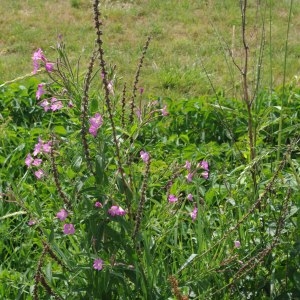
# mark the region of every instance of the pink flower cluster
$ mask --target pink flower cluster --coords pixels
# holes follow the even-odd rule
[[[35,157],[39,154],[46,153],[50,153],[51,149],[51,141],[45,142],[43,142],[39,137],[38,143],[35,145],[33,153],[33,157],[30,153],[28,154],[27,155],[25,159],[25,163],[28,168],[32,167],[39,167],[42,163],[42,159],[40,158],[33,158]],[[37,179],[41,179],[45,174],[43,170],[41,169],[39,169],[34,172],[34,173]]]
[[[37,51],[35,51],[32,57],[34,69],[33,70],[33,75],[34,73],[35,75],[39,68],[39,63],[41,60],[44,64],[45,68],[47,72],[52,72],[53,70],[54,64],[48,61],[43,52],[42,49],[39,48]]]
[[[35,156],[40,153],[50,153],[51,149],[51,141],[45,142],[39,138],[38,143],[35,145],[33,155]]]
[[[111,207],[108,211],[109,214],[114,217],[115,216],[124,216],[126,213],[126,211],[119,206],[111,206]]]
[[[208,162],[203,160],[197,164],[196,170],[192,171],[192,166],[191,162],[187,160],[185,163],[184,167],[188,172],[187,176],[186,174],[186,179],[188,182],[192,182],[194,174],[197,172],[197,169],[201,169],[204,171],[200,174],[203,178],[208,179],[209,175],[209,166]],[[196,220],[198,213],[198,208],[195,204],[193,209],[190,213],[190,217],[191,217],[193,221]],[[174,203],[178,201],[178,198],[173,194],[169,194],[168,196],[168,200],[170,203]],[[187,200],[193,202],[193,196],[190,192],[187,196]]]
[[[44,99],[39,105],[44,108],[44,109],[47,113],[48,110],[55,111],[59,110],[59,109],[63,108],[63,105],[61,101],[54,97],[52,97],[50,101],[50,99]],[[39,101],[40,97],[46,93],[44,89],[44,83],[39,83],[38,86],[36,93],[36,97]]]
[[[95,138],[97,135],[98,129],[102,126],[103,122],[103,119],[100,113],[96,113],[94,116],[89,119],[90,124],[89,133],[91,133]]]
[[[190,212],[190,217],[191,217],[193,221],[197,218],[198,210],[197,206],[196,205],[191,213]],[[169,204],[170,203],[174,203],[178,201],[178,196],[177,198],[174,194],[170,194],[168,197]],[[187,198],[189,201],[193,201],[193,196],[192,194],[188,194]]]
[[[202,173],[202,177],[206,179],[210,178],[209,177],[209,163],[206,161],[202,161],[197,164],[197,168],[203,169],[204,171]]]
[[[50,101],[50,103],[48,99],[43,100],[40,104],[41,108],[42,106],[46,112],[49,110],[56,111],[62,108],[63,108],[63,106],[62,102],[57,99],[58,98],[52,97]]]
[[[75,228],[74,224],[70,223],[65,223],[63,227],[63,233],[67,235],[71,235],[75,233]],[[64,221],[68,216],[69,214],[67,210],[63,209],[61,209],[56,215],[56,216],[60,221]]]
[[[203,173],[202,171],[201,175],[204,179],[208,179],[209,177],[209,165],[207,161],[202,161],[197,164],[197,169],[203,169]],[[191,171],[191,163],[190,161],[186,161],[185,166],[186,170],[187,168],[188,174],[186,175],[186,179],[188,182],[192,182],[193,178],[194,175],[196,171]]]

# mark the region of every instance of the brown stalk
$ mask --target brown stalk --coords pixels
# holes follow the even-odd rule
[[[55,160],[54,151],[54,136],[52,133],[52,141],[50,149],[51,165],[56,188],[60,196],[67,207],[70,208],[71,206],[71,204],[65,193],[62,190],[62,188],[59,180],[59,176]]]
[[[108,113],[112,129],[113,141],[115,146],[118,168],[124,186],[128,185],[127,184],[124,175],[125,174],[123,168],[121,158],[119,145],[117,137],[115,124],[114,122],[111,103],[110,96],[110,92],[108,86],[107,74],[106,69],[106,63],[104,57],[104,51],[102,45],[103,44],[102,39],[102,34],[101,27],[102,23],[100,20],[100,12],[98,8],[99,4],[99,0],[95,0],[93,5],[94,9],[94,19],[97,38],[96,43],[98,47],[99,58],[100,66],[102,74],[102,78],[105,94],[105,98],[106,106]],[[131,216],[131,205],[130,200],[124,192],[129,216]]]
[[[88,67],[88,71],[85,78],[84,89],[84,94],[82,100],[82,106],[81,111],[82,109],[81,120],[81,135],[83,146],[85,156],[89,169],[92,170],[93,174],[95,175],[93,171],[92,165],[89,152],[89,149],[86,136],[87,134],[87,127],[86,123],[87,123],[88,108],[89,96],[88,94],[91,82],[91,76],[93,71],[93,67],[95,62],[96,57],[96,53],[94,52],[90,59],[89,65]]]
[[[138,210],[136,216],[136,221],[134,231],[132,236],[134,240],[135,239],[139,231],[140,226],[143,213],[143,210],[146,199],[146,197],[147,183],[150,171],[150,157],[146,164],[146,168],[144,177],[141,190],[141,197],[139,203]]]
[[[131,123],[133,122],[134,114],[135,103],[137,87],[139,80],[141,69],[143,65],[144,58],[145,56],[150,43],[151,37],[148,37],[144,47],[143,50],[138,66],[135,77],[135,81],[134,81],[132,94],[130,108],[131,109],[130,113],[129,122]]]

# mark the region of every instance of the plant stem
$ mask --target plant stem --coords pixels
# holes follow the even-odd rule
[[[250,163],[254,160],[256,156],[255,146],[254,129],[253,125],[252,104],[253,102],[250,100],[248,82],[248,73],[249,51],[249,47],[246,40],[246,20],[247,0],[241,0],[240,5],[241,5],[242,27],[242,40],[244,51],[244,65],[241,70],[243,89],[243,99],[245,103],[247,108],[248,118],[248,134],[250,150]],[[254,164],[252,170],[251,169],[252,178],[254,186],[254,190],[256,191],[257,184],[256,179],[256,164]]]
[[[282,140],[282,135],[283,115],[283,110],[285,95],[286,76],[287,62],[287,57],[288,43],[290,27],[292,10],[293,4],[293,0],[291,0],[290,5],[290,7],[288,19],[288,24],[286,36],[285,47],[284,66],[283,85],[283,87],[281,99],[281,106],[279,122],[278,139],[277,157],[277,161],[281,160],[280,159],[281,148]]]

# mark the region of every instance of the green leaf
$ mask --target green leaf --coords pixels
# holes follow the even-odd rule
[[[61,126],[55,126],[53,129],[54,133],[62,135],[66,135],[67,133],[67,129],[66,131],[65,127]]]
[[[97,184],[101,185],[103,183],[104,173],[103,159],[102,156],[98,155],[96,157],[96,177],[95,179]]]
[[[185,143],[188,144],[189,143],[189,139],[188,135],[182,134],[178,137]]]
[[[181,266],[177,273],[181,272],[181,271],[187,267],[195,258],[195,257],[199,256],[196,254],[191,254],[184,264]]]

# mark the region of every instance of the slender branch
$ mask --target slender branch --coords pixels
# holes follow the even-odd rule
[[[71,204],[65,193],[62,190],[62,188],[59,180],[59,176],[55,160],[54,151],[54,135],[52,135],[52,140],[50,150],[51,163],[52,171],[55,183],[55,185],[60,196],[63,200],[66,206],[69,208],[71,207]]]
[[[96,56],[96,52],[94,52],[90,59],[89,65],[88,67],[88,71],[85,78],[84,89],[84,94],[82,100],[82,105],[81,112],[82,110],[81,119],[81,135],[82,141],[85,157],[87,161],[87,164],[90,170],[94,173],[92,166],[91,160],[90,158],[89,149],[86,136],[87,134],[87,126],[86,126],[88,110],[89,95],[88,94],[91,82],[91,76],[93,71],[93,67],[95,62]]]
[[[133,86],[133,91],[131,99],[131,105],[130,103],[131,110],[129,120],[131,124],[133,121],[134,114],[135,102],[137,87],[139,80],[139,78],[144,59],[145,56],[150,43],[151,37],[148,37],[145,45],[143,49],[142,55],[140,59],[138,67],[136,72],[135,79]]]
[[[111,123],[113,139],[115,147],[118,167],[124,187],[127,185],[124,175],[125,174],[123,168],[121,158],[119,145],[117,137],[116,129],[113,117],[111,102],[106,69],[106,63],[104,57],[104,51],[102,45],[103,44],[102,39],[102,33],[101,28],[102,22],[100,21],[99,0],[94,0],[94,19],[97,38],[96,42],[98,47],[99,58],[100,66],[102,73],[102,78],[105,94],[105,100],[110,122]],[[130,200],[125,193],[127,207],[129,216],[131,216],[131,205]]]

